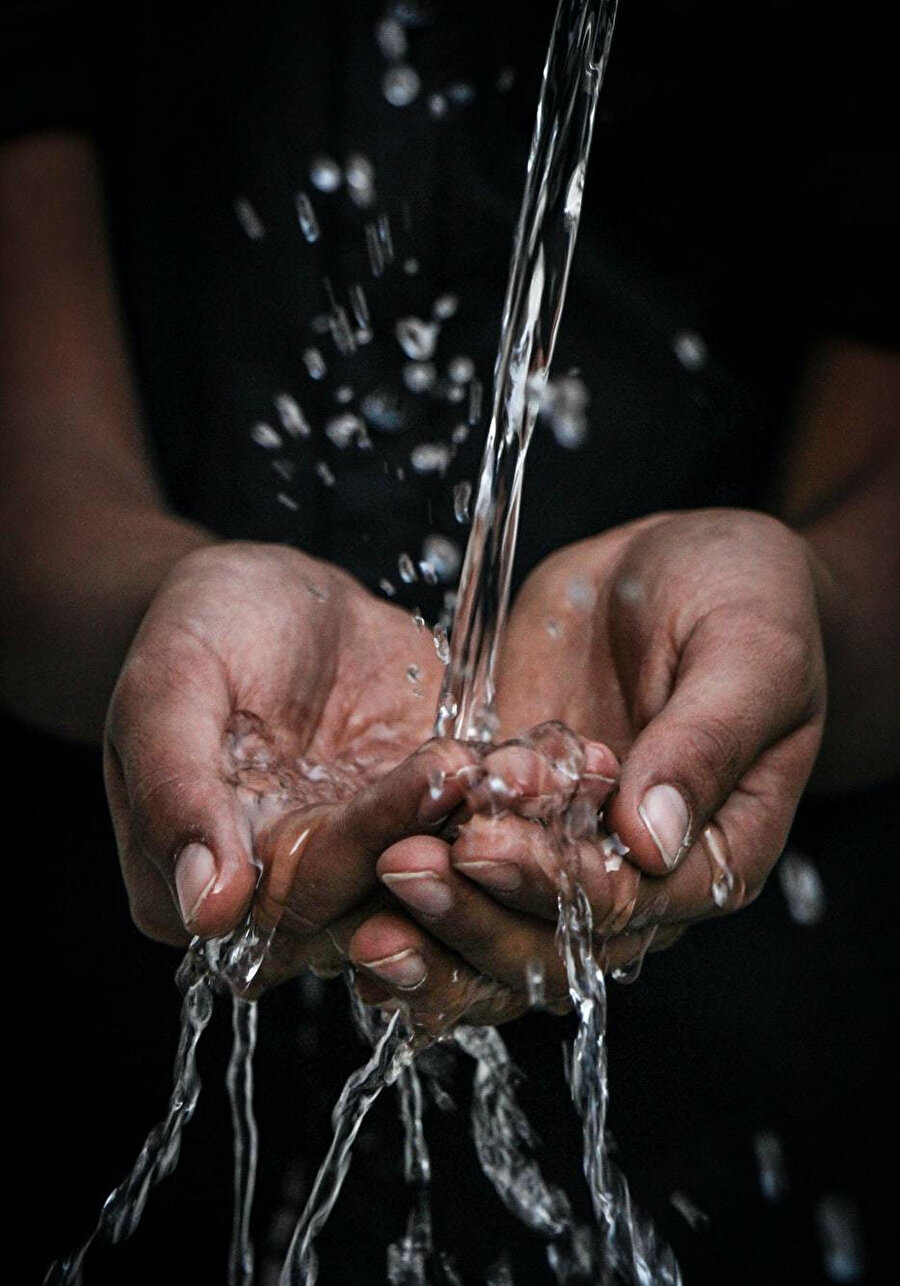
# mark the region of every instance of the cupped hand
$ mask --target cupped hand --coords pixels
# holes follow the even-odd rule
[[[427,833],[460,803],[476,756],[457,742],[429,742],[441,672],[430,633],[404,612],[371,596],[344,572],[284,547],[227,543],[191,553],[176,566],[150,606],[122,670],[109,711],[105,748],[107,790],[132,912],[138,927],[154,938],[176,944],[228,932],[240,923],[251,903],[260,928],[276,931],[259,985],[266,985],[310,965],[328,973],[339,969],[352,931],[387,898],[374,873],[380,853],[412,833]]]
[[[758,894],[785,843],[797,803],[814,764],[825,714],[826,686],[819,606],[827,576],[802,539],[771,518],[742,511],[719,510],[654,516],[557,552],[537,569],[523,588],[511,615],[501,667],[498,708],[507,733],[545,719],[558,719],[585,737],[607,741],[621,761],[621,775],[603,811],[603,825],[628,851],[601,840],[581,846],[580,881],[593,907],[595,927],[601,935],[655,934],[654,948],[669,940],[671,931],[699,918],[739,908]],[[450,855],[455,874],[488,891],[508,909],[556,919],[556,887],[547,874],[546,838],[538,824],[525,817],[481,815],[464,827]]]

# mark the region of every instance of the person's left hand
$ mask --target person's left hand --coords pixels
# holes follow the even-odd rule
[[[506,636],[499,685],[499,711],[506,736],[546,720],[559,720],[585,738],[608,743],[623,761],[614,793],[603,807],[603,830],[616,833],[630,851],[624,862],[599,839],[580,844],[579,880],[591,904],[606,967],[617,968],[675,940],[689,922],[748,904],[759,891],[782,849],[820,742],[825,708],[825,671],[819,617],[819,591],[824,577],[804,541],[775,520],[747,512],[720,510],[649,518],[555,553],[534,572],[517,599]],[[421,927],[396,919],[396,949],[415,937],[418,950],[441,942],[505,987],[490,1022],[525,1009],[525,964],[536,960],[544,968],[551,1005],[565,1004],[565,978],[550,946],[558,910],[553,845],[528,799],[555,794],[548,763],[531,751],[493,751],[512,788],[507,808],[476,808],[452,845],[434,836],[405,839],[381,856],[378,874]],[[597,744],[588,767],[599,808],[618,774],[615,757]],[[418,996],[404,998],[427,1024],[436,1008],[427,981]],[[365,997],[384,998],[362,983]]]

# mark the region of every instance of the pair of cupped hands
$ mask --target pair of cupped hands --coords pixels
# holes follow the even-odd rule
[[[286,547],[237,543],[209,545],[178,562],[154,598],[124,664],[108,714],[105,758],[107,790],[133,916],[141,931],[172,944],[225,934],[240,925],[249,912],[272,941],[252,995],[307,968],[327,976],[352,963],[364,1002],[406,1005],[411,1022],[433,1033],[457,1020],[492,1024],[518,1016],[529,1004],[526,974],[541,973],[548,1007],[562,1011],[568,1003],[565,969],[556,948],[560,853],[548,816],[565,806],[600,823],[581,827],[573,846],[579,883],[591,906],[598,959],[606,969],[625,969],[647,951],[670,945],[694,920],[739,908],[757,895],[781,850],[819,747],[825,708],[825,675],[817,591],[820,573],[804,540],[773,519],[744,511],[713,510],[648,518],[556,552],[532,573],[512,605],[498,676],[499,739],[487,750],[430,735],[443,671],[430,632],[397,607],[375,598],[343,571]],[[559,723],[578,734],[574,756]]]

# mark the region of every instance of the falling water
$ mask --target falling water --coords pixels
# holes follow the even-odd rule
[[[231,1107],[234,1143],[234,1201],[232,1238],[229,1259],[228,1286],[251,1286],[254,1272],[254,1255],[250,1237],[250,1221],[254,1192],[257,1160],[258,1138],[253,1109],[253,1060],[257,1031],[257,1006],[234,994],[232,1000],[233,1046],[226,1077],[226,1081]]]

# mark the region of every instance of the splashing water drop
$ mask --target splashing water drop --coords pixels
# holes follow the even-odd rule
[[[234,202],[234,210],[240,224],[247,237],[252,241],[259,241],[265,237],[265,229],[254,207],[247,198],[240,198]]]
[[[788,1191],[787,1170],[781,1141],[775,1133],[769,1130],[758,1132],[754,1139],[754,1147],[757,1163],[760,1187],[763,1195],[769,1202],[777,1202],[784,1199]]]
[[[398,562],[398,570],[400,578],[405,584],[413,584],[418,578],[416,569],[412,559],[409,554],[404,552],[399,555]]]
[[[459,300],[457,295],[450,293],[445,293],[436,298],[433,305],[432,312],[434,318],[440,321],[448,320],[455,316],[458,311],[459,305]]]
[[[459,355],[450,361],[447,368],[447,372],[450,379],[454,384],[462,385],[467,384],[473,379],[475,372],[475,366],[473,360],[468,355]]]
[[[359,441],[365,430],[364,423],[360,417],[351,412],[347,412],[334,417],[325,424],[325,434],[332,443],[340,449],[346,449],[354,440]]]
[[[461,524],[467,523],[470,519],[470,504],[472,492],[472,483],[464,480],[455,485],[453,492],[454,515],[457,522]]]
[[[694,1231],[698,1231],[709,1224],[709,1216],[698,1207],[689,1196],[680,1190],[672,1191],[669,1200],[671,1204],[685,1220],[690,1228]]]
[[[304,350],[302,357],[305,366],[310,377],[318,381],[324,378],[327,372],[327,367],[321,351],[317,348],[311,347]]]
[[[420,77],[413,67],[407,64],[399,64],[388,69],[382,80],[382,91],[387,101],[395,107],[405,107],[411,104],[417,97],[420,91],[421,85]]]
[[[825,896],[821,876],[812,863],[796,850],[791,849],[784,853],[777,867],[779,882],[792,919],[798,924],[806,926],[817,924],[825,915]]]
[[[708,363],[709,355],[706,343],[702,336],[695,332],[689,331],[677,332],[673,339],[673,350],[678,360],[685,369],[693,373],[702,370]]]
[[[407,668],[406,673],[407,679],[413,684],[417,684],[421,678],[422,674],[420,667],[414,664],[410,664]]]
[[[310,437],[311,429],[297,401],[289,393],[281,393],[275,396],[274,403],[281,423],[287,433],[293,437]]]
[[[428,392],[434,388],[437,378],[437,373],[434,364],[430,362],[410,362],[403,367],[402,376],[404,384],[411,392],[418,393]]]
[[[405,29],[395,17],[385,17],[376,24],[376,41],[383,58],[393,61],[400,61],[406,56],[408,48],[408,40]]]
[[[279,492],[276,497],[277,502],[286,508],[293,512],[297,511],[299,507],[297,501],[284,492]]]
[[[414,470],[419,474],[436,473],[443,475],[450,463],[451,453],[449,446],[442,443],[424,443],[415,447],[410,456],[410,462]]]
[[[466,82],[454,82],[447,88],[447,95],[450,101],[459,106],[464,106],[470,104],[476,98],[476,92],[474,86]]]
[[[326,461],[318,461],[315,466],[315,471],[321,482],[327,487],[333,486],[335,482],[335,476]]]
[[[310,199],[306,193],[301,191],[296,196],[295,200],[298,222],[304,237],[310,243],[316,242],[320,236],[320,229],[316,215]]]
[[[251,438],[258,445],[269,450],[278,450],[282,445],[282,440],[277,431],[265,422],[258,422],[250,431]]]
[[[428,566],[432,569],[436,581],[446,584],[454,580],[459,571],[461,563],[461,552],[456,543],[444,536],[434,534],[428,536],[423,543],[422,552],[422,563]]]
[[[406,356],[411,360],[419,362],[430,359],[434,354],[440,326],[435,322],[426,322],[414,316],[409,316],[398,320],[395,329],[396,338]]]
[[[436,653],[440,662],[445,665],[448,663],[450,654],[449,643],[446,628],[440,624],[434,626],[433,635],[433,639]]]
[[[354,153],[347,157],[345,169],[345,181],[351,198],[358,207],[366,209],[372,206],[376,200],[374,167],[368,157],[360,153]]]
[[[546,1004],[546,990],[545,971],[543,962],[537,959],[533,959],[526,962],[525,978],[528,1000],[530,1008],[544,1008]]]
[[[843,1283],[861,1282],[866,1267],[859,1215],[856,1203],[847,1193],[831,1193],[823,1197],[817,1204],[815,1213],[825,1272],[832,1281]]]
[[[447,99],[444,94],[436,92],[429,95],[427,99],[427,105],[428,111],[431,117],[436,120],[440,120],[447,116],[449,109],[449,105]]]
[[[309,175],[310,181],[315,188],[321,192],[328,193],[336,191],[341,185],[344,176],[340,166],[334,158],[324,155],[318,155],[310,162]]]
[[[410,257],[405,260],[403,264],[403,270],[405,274],[412,276],[417,275],[420,270],[420,265],[417,259]]]
[[[366,395],[361,402],[360,409],[368,424],[373,428],[385,433],[395,433],[400,431],[406,426],[406,415],[404,406],[396,392],[385,388],[376,388]]]
[[[385,578],[381,578],[379,581],[379,587],[387,597],[392,598],[396,596],[396,589],[392,582]]]

